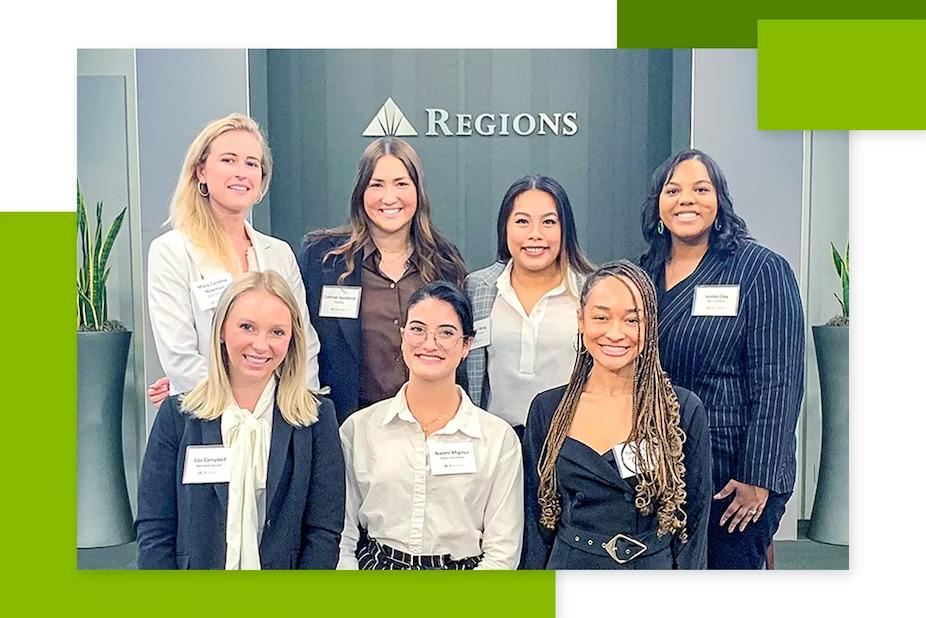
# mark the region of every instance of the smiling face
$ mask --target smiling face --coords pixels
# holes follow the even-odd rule
[[[659,199],[659,217],[674,239],[690,244],[704,244],[708,242],[711,228],[717,216],[718,204],[717,194],[704,163],[693,158],[680,162],[661,191]]]
[[[641,296],[635,285],[624,277],[606,276],[595,284],[589,291],[585,305],[579,311],[579,329],[585,346],[590,353],[596,366],[617,373],[633,373],[635,361],[645,340],[645,321]]]
[[[535,273],[549,272],[554,273],[558,271],[562,232],[555,201],[551,195],[541,190],[531,189],[522,193],[515,198],[506,228],[506,236],[508,248],[513,260],[514,267]]]
[[[257,136],[247,131],[233,130],[222,133],[211,142],[205,162],[196,169],[198,182],[207,184],[210,204],[218,213],[242,216],[261,198],[262,164],[262,148]]]
[[[429,381],[454,380],[456,369],[469,350],[471,342],[464,339],[462,325],[459,317],[451,304],[439,299],[428,297],[408,308],[408,318],[403,329],[402,351],[404,360],[412,378]]]
[[[371,225],[371,233],[376,239],[399,233],[407,235],[417,208],[417,190],[405,166],[400,159],[391,155],[385,155],[377,161],[372,175],[363,195],[364,208]]]
[[[265,383],[285,359],[292,336],[292,316],[286,304],[275,295],[264,289],[260,288],[240,293],[229,309],[221,333],[228,360],[229,378],[232,386],[254,383]]]

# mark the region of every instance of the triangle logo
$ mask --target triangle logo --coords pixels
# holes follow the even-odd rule
[[[365,137],[399,136],[397,137],[418,136],[417,132],[402,112],[395,103],[391,97],[389,97],[361,135]]]

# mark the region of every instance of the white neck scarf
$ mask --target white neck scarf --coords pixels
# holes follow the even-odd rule
[[[265,490],[272,423],[272,412],[275,399],[276,379],[271,378],[261,395],[252,413],[232,403],[223,411],[221,418],[221,431],[223,444],[230,449],[231,469],[226,527],[226,570],[260,570],[259,537],[261,524],[259,515],[258,492]]]

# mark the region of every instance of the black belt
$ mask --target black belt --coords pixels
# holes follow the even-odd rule
[[[661,552],[670,544],[672,535],[667,533],[659,537],[656,529],[635,537],[625,533],[619,533],[611,536],[594,533],[572,526],[561,525],[557,533],[557,538],[570,546],[594,555],[610,557],[621,565],[640,557],[651,555]]]

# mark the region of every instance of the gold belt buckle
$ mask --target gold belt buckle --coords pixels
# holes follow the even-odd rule
[[[619,533],[613,537],[606,543],[602,545],[609,555],[619,564],[624,564],[632,560],[647,550],[647,546],[641,542],[629,536]],[[617,542],[624,541],[637,547],[637,551],[632,551],[629,547],[625,548],[623,557],[619,555],[617,549]]]

